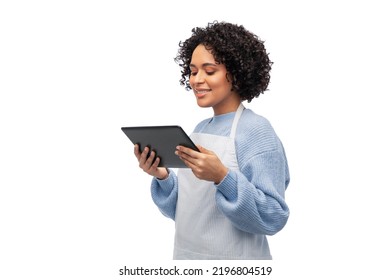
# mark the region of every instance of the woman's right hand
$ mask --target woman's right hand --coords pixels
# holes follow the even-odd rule
[[[167,178],[169,174],[167,169],[162,167],[158,167],[158,166],[160,162],[160,158],[158,156],[155,160],[156,154],[153,150],[150,153],[149,158],[148,156],[149,152],[149,148],[145,147],[143,151],[141,152],[138,144],[134,144],[134,153],[139,163],[139,167],[145,172],[150,175],[162,180]]]

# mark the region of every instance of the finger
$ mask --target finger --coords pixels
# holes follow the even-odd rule
[[[134,153],[138,161],[140,157],[141,152],[140,154],[139,147],[139,146],[140,145],[136,144],[134,146]]]
[[[179,154],[183,154],[183,153],[188,155],[189,156],[193,158],[198,158],[198,157],[200,153],[196,151],[193,150],[193,149],[182,146],[177,146],[176,148],[179,152]]]
[[[144,165],[146,161],[148,153],[149,153],[149,148],[147,147],[145,147],[140,156],[139,161],[140,165]]]
[[[191,169],[192,173],[198,178],[200,178],[199,173],[198,174],[199,170],[198,166],[197,166],[189,161],[183,159],[184,162],[187,167]]]
[[[187,162],[188,162],[192,164],[196,164],[196,160],[198,159],[192,157],[189,155],[185,153],[178,150],[174,152],[176,153],[174,154],[178,155],[181,160],[187,165],[186,161]]]
[[[155,152],[153,151],[151,151],[150,156],[146,159],[145,164],[146,169],[150,169],[153,163],[155,156]]]
[[[150,169],[153,170],[157,169],[160,162],[160,158],[158,157],[157,156],[154,162],[151,166]]]
[[[202,146],[198,145],[196,145],[200,152],[206,154],[213,154],[213,152],[209,150],[208,150]]]
[[[195,167],[195,165],[186,159],[182,157],[179,157],[184,163],[188,168],[193,169],[191,168]]]

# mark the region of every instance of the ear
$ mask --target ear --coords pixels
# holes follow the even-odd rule
[[[232,83],[233,79],[232,75],[230,73],[226,73],[226,78],[228,82]]]

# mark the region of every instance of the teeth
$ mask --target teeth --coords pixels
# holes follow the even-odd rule
[[[197,93],[205,93],[211,91],[209,90],[196,90]]]

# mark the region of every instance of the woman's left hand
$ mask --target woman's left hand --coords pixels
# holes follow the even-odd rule
[[[186,166],[190,168],[196,177],[203,180],[212,181],[216,184],[220,183],[228,173],[228,167],[224,166],[218,157],[215,153],[211,151],[206,149],[199,145],[197,146],[200,152],[195,151],[189,148],[182,146],[178,146],[175,154],[179,156],[181,160],[183,160]]]

